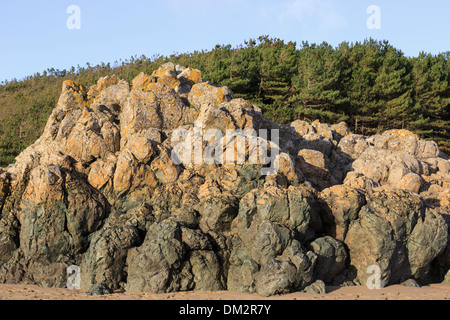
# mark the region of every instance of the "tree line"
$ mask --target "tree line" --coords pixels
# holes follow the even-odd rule
[[[21,80],[3,81],[0,86],[0,167],[12,163],[17,155],[40,136],[50,113],[56,104],[63,80],[72,80],[88,86],[95,84],[99,77],[115,74],[129,82],[141,72],[150,74],[162,64],[169,61],[201,70],[204,78],[216,84],[229,86],[237,96],[248,100],[262,108],[266,117],[280,123],[286,123],[299,119],[331,123],[347,122],[354,133],[369,135],[389,129],[409,129],[423,138],[436,141],[444,152],[450,155],[450,52],[434,55],[423,52],[416,57],[406,57],[402,51],[395,48],[386,41],[379,41],[372,39],[354,43],[344,42],[335,47],[326,43],[316,44],[289,42],[267,36],[262,36],[257,39],[251,39],[236,47],[229,45],[218,45],[211,50],[186,53],[175,53],[171,56],[135,57],[110,63],[72,67],[69,71],[50,69]]]

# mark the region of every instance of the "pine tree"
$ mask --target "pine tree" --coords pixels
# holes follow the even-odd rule
[[[354,127],[354,132],[364,134],[372,134],[377,130],[379,123],[378,113],[380,108],[380,103],[376,99],[375,93],[373,89],[378,72],[382,61],[383,47],[381,43],[369,38],[362,43],[358,42],[349,46],[344,43],[339,49],[345,56],[346,66],[347,70],[342,84],[343,90],[349,101],[350,115],[350,125]]]
[[[290,42],[286,44],[279,39],[271,39],[266,36],[259,38],[259,43],[258,48],[261,54],[260,73],[261,78],[257,102],[262,105],[263,109],[266,113],[268,118],[277,119],[278,122],[283,123],[293,120],[293,111],[287,106],[287,101],[291,92],[292,79],[296,72],[297,54],[296,43]]]
[[[383,50],[383,62],[378,71],[378,74],[375,80],[373,90],[375,98],[378,102],[378,109],[376,114],[379,120],[378,129],[383,130],[390,128],[407,128],[410,115],[413,114],[412,109],[413,104],[412,95],[410,69],[409,63],[402,53],[391,46],[386,46]]]
[[[326,43],[317,46],[304,43],[300,53],[298,68],[298,73],[294,80],[295,95],[289,101],[295,110],[297,117],[319,119],[325,122],[338,122],[348,120],[347,112],[348,100],[342,93],[341,86],[344,64],[343,56]]]
[[[246,47],[242,46],[232,51],[230,59],[229,78],[225,79],[221,84],[228,86],[232,89],[236,96],[249,100],[256,99],[259,93],[258,87],[261,81],[261,77],[259,72],[261,59],[259,50],[255,46],[255,41],[251,39],[249,42],[246,42]]]
[[[413,65],[412,75],[413,81],[413,92],[415,103],[415,114],[411,121],[411,125],[415,131],[421,134],[426,138],[432,138],[445,145],[450,148],[450,88],[449,84],[450,78],[449,73],[450,71],[448,58],[448,54],[442,54],[435,56],[421,52],[419,56],[412,61]]]

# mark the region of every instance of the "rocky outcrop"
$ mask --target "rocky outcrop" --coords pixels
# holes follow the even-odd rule
[[[202,79],[201,71],[167,63],[150,75],[142,73],[129,83],[116,77],[106,77],[90,88],[70,81],[64,82],[61,95],[41,137],[17,157],[15,165],[0,170],[0,283],[30,283],[46,286],[65,287],[67,282],[67,268],[72,265],[80,266],[82,288],[94,294],[121,289],[140,292],[153,292],[231,290],[268,296],[302,290],[323,294],[325,284],[342,285],[366,284],[369,266],[378,266],[383,285],[412,282],[448,281],[450,264],[449,228],[450,224],[450,163],[434,142],[423,140],[407,130],[393,130],[370,137],[352,134],[345,123],[330,126],[319,122],[296,121],[285,126],[266,120],[257,106],[235,97],[229,88],[216,86]]]

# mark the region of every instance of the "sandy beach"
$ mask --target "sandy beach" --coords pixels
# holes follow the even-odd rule
[[[195,300],[295,300],[450,300],[450,285],[446,284],[433,284],[419,288],[400,286],[391,286],[378,290],[370,290],[366,287],[362,286],[348,287],[327,287],[327,294],[323,295],[317,295],[305,293],[296,293],[268,298],[264,298],[258,295],[225,291],[221,292],[187,292],[162,294],[117,292],[113,294],[102,296],[89,296],[85,294],[83,290],[77,290],[46,288],[30,285],[0,285],[0,300]]]

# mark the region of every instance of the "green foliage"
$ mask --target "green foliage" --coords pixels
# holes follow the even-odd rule
[[[348,120],[349,107],[349,101],[341,87],[344,79],[345,69],[344,59],[341,54],[326,43],[317,46],[304,43],[300,53],[298,65],[298,73],[294,82],[295,95],[289,101],[295,110],[297,117],[313,118],[317,118],[329,123],[333,123]]]
[[[422,53],[417,57],[409,58],[385,41],[368,40],[351,44],[344,42],[335,48],[326,43],[318,45],[305,42],[300,45],[267,36],[262,36],[257,39],[251,39],[234,49],[231,45],[218,45],[210,51],[176,54],[166,57],[157,55],[150,58],[143,56],[92,66],[87,63],[85,67],[73,67],[69,70],[50,69],[23,79],[2,82],[0,86],[0,166],[5,166],[13,162],[15,157],[41,135],[48,117],[55,106],[64,80],[71,80],[89,86],[95,84],[100,77],[114,74],[129,82],[141,72],[150,74],[162,64],[169,61],[201,70],[203,78],[217,84],[229,86],[237,96],[248,100],[262,108],[265,116],[274,121],[285,123],[298,119],[319,120],[323,122],[334,123],[346,120],[355,133],[370,134],[394,128],[404,128],[415,132],[423,138],[435,140],[443,151],[450,155],[450,52],[434,55]]]

